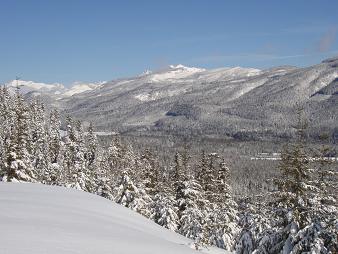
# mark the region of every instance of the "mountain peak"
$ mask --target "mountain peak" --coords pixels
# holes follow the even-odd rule
[[[207,69],[193,67],[189,67],[181,64],[176,64],[178,65],[169,65],[169,68],[173,70],[179,70],[194,71],[204,71]]]
[[[151,81],[156,82],[166,81],[171,80],[177,80],[181,79],[186,78],[200,72],[204,72],[206,70],[204,69],[192,67],[188,67],[181,64],[177,64],[179,65],[169,65],[167,69],[162,70],[158,71],[151,75]]]
[[[188,67],[187,67],[181,64],[177,64],[179,65],[169,65],[169,68],[173,69],[184,68],[190,68]]]

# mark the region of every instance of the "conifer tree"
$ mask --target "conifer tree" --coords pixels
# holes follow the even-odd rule
[[[207,172],[208,163],[208,159],[206,154],[204,150],[203,149],[196,171],[196,180],[197,180],[202,184],[204,180],[204,176],[205,172]]]
[[[6,86],[2,87],[0,87],[0,181],[2,177],[6,175],[5,164],[7,155],[9,152],[8,148],[10,147],[9,145],[11,142],[10,137],[12,136],[12,132],[14,128],[14,122],[13,111],[10,106],[14,104]]]
[[[172,174],[171,180],[175,194],[175,199],[177,203],[184,197],[184,187],[185,189],[184,183],[187,178],[186,172],[184,172],[182,161],[182,157],[180,153],[176,151],[174,161],[174,166]],[[178,213],[180,214],[185,208],[184,204],[180,205],[179,203],[178,208]]]
[[[150,218],[155,222],[160,225],[168,229],[173,231],[177,231],[179,224],[179,219],[177,213],[177,208],[175,205],[175,197],[168,192],[162,191],[157,193],[156,193],[153,199],[152,205],[151,208],[152,209]]]
[[[159,181],[158,176],[159,178],[158,164],[155,159],[153,154],[151,153],[149,149],[146,149],[142,155],[140,157],[140,162],[138,165],[138,167],[141,172],[141,180],[145,189],[145,190],[149,195],[154,196],[159,190]]]
[[[180,212],[179,215],[179,227],[178,232],[183,235],[187,237],[198,241],[197,245],[204,243],[204,232],[203,232],[205,220],[206,215],[205,208],[207,202],[204,197],[202,188],[200,184],[191,176],[190,178],[183,182],[182,197],[176,201]]]
[[[233,199],[231,194],[230,179],[230,171],[223,158],[219,163],[218,167],[214,171],[215,174],[213,178],[214,192],[212,195],[209,194],[211,204],[211,208],[209,213],[207,226],[209,231],[209,244],[215,245],[221,248],[231,251],[233,250],[235,245],[235,241],[238,231],[237,204]]]
[[[93,125],[90,121],[89,129],[88,127],[88,133],[86,137],[87,149],[86,158],[88,167],[89,166],[91,166],[95,161],[97,153],[98,145],[97,137],[96,136],[94,132]]]
[[[86,162],[85,157],[86,151],[85,147],[84,134],[80,121],[74,121],[69,115],[66,120],[67,128],[67,134],[65,138],[65,148],[64,163],[67,170],[67,186],[73,188],[90,192],[93,191],[92,180],[86,166]]]
[[[38,100],[34,100],[30,106],[30,113],[31,143],[30,145],[32,150],[30,151],[31,157],[32,155],[33,166],[37,172],[38,180],[42,182],[50,182],[49,178],[50,178],[51,174],[49,166],[50,166],[50,162],[48,150],[49,149],[47,136],[46,129],[45,114],[44,105],[40,102]]]
[[[63,161],[64,157],[63,157],[65,146],[64,148],[60,133],[61,129],[61,124],[59,112],[55,109],[52,109],[49,115],[48,132],[48,147],[49,169],[49,176],[46,182],[47,184],[58,185],[65,185],[66,173],[63,169]]]
[[[4,173],[2,179],[4,181],[35,181],[36,177],[35,170],[31,162],[31,156],[29,152],[32,148],[30,147],[31,141],[29,121],[29,111],[27,106],[18,88],[17,88],[15,96],[13,114],[11,135],[7,144],[7,150],[4,168]]]
[[[146,194],[144,190],[136,187],[136,186],[130,178],[128,173],[128,169],[121,173],[120,181],[118,183],[115,198],[116,202],[137,212],[145,216],[146,217],[150,217],[151,213],[149,205],[151,201],[149,196]]]
[[[58,110],[54,109],[52,109],[49,116],[49,136],[48,140],[49,144],[49,156],[51,160],[51,163],[58,163],[59,161],[60,152],[61,148],[61,137],[60,133],[61,127],[60,116]]]

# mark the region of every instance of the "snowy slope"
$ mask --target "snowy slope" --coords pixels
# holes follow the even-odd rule
[[[95,89],[99,87],[106,82],[90,83],[85,83],[75,82],[73,86],[66,90],[63,94],[63,96],[67,97],[72,95],[81,93]]]
[[[60,254],[64,253],[81,254],[127,254],[136,253],[141,254],[200,253],[188,247],[191,241],[159,226],[138,214],[126,208],[100,197],[83,192],[59,187],[25,183],[0,183],[0,254],[25,254],[29,253],[40,254]],[[225,252],[214,248],[210,253],[223,253]]]
[[[45,83],[31,81],[19,80],[13,80],[5,84],[11,91],[15,91],[16,87],[19,86],[21,93],[25,94],[32,93],[36,96],[39,95],[47,95],[52,97],[56,99],[73,96],[74,94],[78,94],[86,92],[100,87],[104,82],[91,83],[87,83],[77,82],[73,83],[71,87],[67,88],[62,84],[58,83],[49,84]]]
[[[5,85],[7,86],[12,90],[16,89],[17,86],[19,86],[22,93],[27,93],[32,91],[53,94],[58,94],[62,92],[65,88],[62,84],[56,83],[50,84],[38,82],[21,80],[13,80],[9,82]]]

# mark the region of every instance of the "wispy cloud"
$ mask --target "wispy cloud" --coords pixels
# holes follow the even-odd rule
[[[332,27],[334,28],[330,28],[320,39],[316,48],[318,52],[326,52],[330,50],[334,44],[336,40],[337,34],[337,27]]]

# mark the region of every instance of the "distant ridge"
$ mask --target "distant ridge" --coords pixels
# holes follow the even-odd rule
[[[321,131],[325,130],[334,140],[338,140],[338,89],[337,85],[338,71],[338,57],[323,60],[320,64],[304,68],[285,66],[276,67],[264,70],[237,67],[231,68],[221,68],[208,70],[199,68],[176,65],[157,71],[148,71],[142,75],[128,78],[115,80],[92,86],[84,91],[73,93],[69,96],[55,96],[50,90],[44,90],[41,97],[46,99],[52,105],[60,108],[64,114],[71,114],[82,120],[94,122],[96,128],[102,131],[115,131],[140,135],[152,133],[160,136],[164,134],[195,135],[232,138],[242,140],[282,139],[290,137],[295,133],[292,125],[295,121],[296,107],[303,107],[310,122],[309,136],[314,139],[318,138]],[[67,95],[67,91],[62,94]]]

